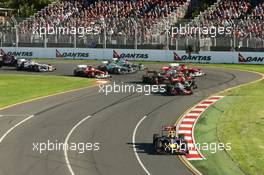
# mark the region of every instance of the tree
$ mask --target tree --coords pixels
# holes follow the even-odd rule
[[[32,15],[36,12],[40,10],[49,4],[55,1],[59,1],[57,0],[1,0],[0,6],[2,7],[9,8],[18,9],[18,12],[20,12],[16,15],[23,17],[28,17]]]

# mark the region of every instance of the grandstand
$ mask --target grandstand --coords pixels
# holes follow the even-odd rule
[[[96,0],[92,1],[84,0],[62,0],[53,3],[38,12],[29,18],[22,21],[16,27],[19,33],[16,40],[19,46],[48,47],[80,47],[99,48],[103,47],[112,48],[132,48],[155,49],[186,49],[187,46],[191,45],[198,48],[198,50],[230,50],[235,49],[257,51],[264,48],[264,38],[263,25],[262,21],[264,17],[264,5],[263,1],[231,0],[218,0],[211,6],[193,19],[185,19],[189,7],[193,0],[135,0],[131,1],[125,0]],[[172,26],[180,26],[210,27],[232,27],[232,34],[228,35],[218,35],[215,37],[211,37],[205,34],[185,35],[173,35],[167,32]],[[33,34],[35,29],[45,28],[49,27],[57,28],[62,27],[66,28],[77,27],[91,28],[92,33],[96,28],[100,31],[98,34],[87,34],[81,37],[74,34],[63,34],[54,33],[41,36],[37,34]],[[14,38],[16,30],[2,33],[7,38]],[[14,42],[5,38],[4,46],[9,46]]]

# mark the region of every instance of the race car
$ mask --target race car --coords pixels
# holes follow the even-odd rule
[[[199,68],[189,68],[185,65],[184,64],[180,66],[180,71],[188,76],[197,77],[205,76],[207,74],[205,73]]]
[[[135,64],[123,59],[117,59],[115,60],[116,64],[117,64],[121,66],[127,67],[131,67],[137,71],[141,71],[145,69],[145,66],[144,65],[140,63],[141,64]]]
[[[76,69],[74,70],[74,74],[75,76],[91,78],[94,78],[103,79],[112,77],[107,73],[109,72],[106,72],[96,69],[92,66],[88,65],[78,65]]]
[[[17,63],[17,59],[18,60],[15,56],[11,56],[6,54],[2,55],[0,57],[0,67],[4,66],[15,67],[16,67]]]
[[[161,71],[160,72],[156,71],[149,71],[147,68],[145,75],[143,75],[142,79],[144,84],[150,84],[154,85],[163,84],[169,83],[169,82],[171,78],[172,77],[176,76],[177,72],[174,70],[173,70],[169,67],[162,67]]]
[[[176,126],[173,126],[169,125],[167,126],[162,126],[162,132],[161,136],[158,134],[153,134],[153,143],[154,149],[156,154],[175,155],[185,155],[189,153],[188,144],[188,142],[184,139],[184,135],[178,135],[180,136],[176,137]],[[165,136],[164,132],[168,133]]]
[[[144,84],[148,84],[155,85],[163,84],[167,79],[168,81],[168,77],[167,77],[156,71],[149,71],[147,70],[145,75],[143,75],[142,80]]]
[[[118,64],[116,63],[118,62],[112,61],[105,61],[101,62],[104,63],[98,67],[98,70],[106,72],[106,71],[111,74],[122,74],[135,73],[136,71],[137,70],[130,65],[126,65],[126,66]]]
[[[2,67],[3,63],[3,55],[0,54],[0,69]]]
[[[192,89],[193,89],[197,88],[196,84],[190,84],[189,81],[188,81],[182,76],[180,76],[176,78],[171,78],[170,83],[167,83],[166,86],[166,93],[169,95],[192,95],[193,93]]]
[[[32,59],[18,59],[17,66],[17,70],[29,71],[34,72],[51,72],[55,70],[57,69],[52,66],[53,65],[47,64],[41,64],[31,60]]]
[[[184,84],[182,84],[178,82],[179,83],[171,84],[167,84],[166,87],[166,93],[169,95],[192,95],[193,93],[194,92],[190,89],[187,89]]]

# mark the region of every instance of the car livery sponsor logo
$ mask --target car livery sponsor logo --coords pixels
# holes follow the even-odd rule
[[[239,63],[243,63],[258,62],[264,62],[264,57],[246,57],[246,58],[240,53],[238,53],[238,59]]]
[[[90,54],[87,52],[63,52],[61,53],[57,48],[56,50],[56,57],[60,57],[64,58],[68,57],[73,58],[77,58],[75,57],[80,58],[85,58],[89,57]]]
[[[1,55],[5,55],[5,54],[9,56],[17,56],[28,57],[32,57],[33,56],[33,52],[29,51],[9,51],[6,53],[2,48],[0,51]]]
[[[144,60],[149,59],[149,54],[135,53],[122,53],[120,54],[114,50],[113,51],[113,58],[123,59],[134,60],[138,59],[140,60]]]
[[[174,61],[203,61],[207,62],[212,60],[212,56],[198,55],[184,55],[180,56],[175,52],[173,52]]]

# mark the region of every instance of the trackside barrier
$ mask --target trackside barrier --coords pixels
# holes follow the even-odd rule
[[[130,60],[158,61],[164,61],[173,62],[171,61],[179,62],[202,63],[223,63],[246,64],[264,64],[264,52],[207,52],[201,52],[198,54],[193,54],[189,55],[184,51],[160,50],[143,50],[121,49],[99,49],[77,48],[78,49],[70,48],[41,48],[9,47],[0,47],[1,54],[5,54],[17,56],[19,58],[49,58],[82,59],[95,59],[99,60],[117,58],[122,58]]]

